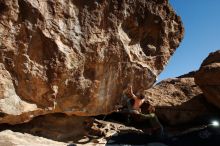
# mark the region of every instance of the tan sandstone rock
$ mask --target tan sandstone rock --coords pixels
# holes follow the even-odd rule
[[[209,55],[203,62],[198,72],[196,73],[195,78],[196,83],[197,83],[202,90],[207,100],[214,105],[220,108],[220,50],[217,51],[209,54]]]
[[[114,111],[120,104],[122,91],[126,88],[128,84],[132,84],[135,92],[139,90],[146,89],[152,86],[157,76],[163,69],[170,57],[178,46],[183,36],[184,31],[180,19],[172,9],[167,0],[150,0],[146,1],[140,0],[121,0],[117,1],[113,0],[64,0],[60,1],[44,0],[0,0],[0,62],[3,67],[0,73],[3,81],[3,75],[7,72],[7,81],[10,85],[10,92],[13,96],[2,94],[0,108],[3,114],[9,114],[0,119],[0,123],[9,123],[14,124],[24,122],[38,115],[56,112],[86,116],[105,114]],[[8,87],[2,87],[1,92],[6,94]],[[9,107],[8,102],[13,103]],[[7,86],[4,82],[2,86]]]
[[[40,137],[31,135],[26,133],[22,134],[24,133],[14,132],[9,130],[5,130],[0,132],[0,145],[3,146],[35,146],[65,146],[69,145],[67,143],[59,142],[55,141]]]
[[[181,124],[189,122],[195,120],[196,118],[203,117],[207,115],[213,114],[215,113],[213,108],[207,102],[204,97],[200,88],[195,84],[193,76],[194,76],[194,72],[192,76],[192,74],[185,75],[181,77],[177,78],[172,78],[162,81],[156,85],[152,88],[146,91],[145,92],[149,102],[156,108],[156,113],[157,115],[160,119],[168,124],[173,125]]]

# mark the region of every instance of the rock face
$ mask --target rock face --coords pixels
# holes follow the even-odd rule
[[[0,0],[0,36],[1,96],[0,106],[1,116],[0,123],[10,123],[12,124],[24,122],[38,115],[56,112],[86,116],[104,114],[111,112],[116,109],[120,102],[121,93],[126,88],[128,84],[132,84],[135,92],[142,88],[146,89],[152,86],[155,81],[157,75],[162,71],[168,60],[178,46],[183,36],[183,28],[180,18],[174,13],[167,0],[150,0],[146,1],[140,0],[132,1],[134,0],[66,0],[58,1],[44,0],[40,1],[32,0]]]
[[[196,74],[195,79],[196,82],[200,87],[204,93],[205,96],[208,101],[216,106],[220,108],[220,50],[217,51],[209,54],[209,55],[203,62],[199,70]]]
[[[167,123],[167,124],[174,125],[190,122],[190,121],[194,120],[199,117],[209,115],[215,113],[213,108],[207,102],[204,97],[200,88],[195,84],[194,79],[190,73],[189,75],[184,75],[184,77],[176,78],[169,79],[162,81],[152,88],[146,91],[145,92],[149,102],[156,108],[156,113],[160,119]]]

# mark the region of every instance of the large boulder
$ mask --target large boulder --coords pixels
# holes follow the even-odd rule
[[[200,88],[195,84],[193,76],[194,76],[194,73],[191,73],[178,78],[172,78],[164,80],[160,82],[152,88],[146,91],[145,92],[148,101],[149,101],[151,105],[155,106],[156,110],[156,113],[160,120],[161,120],[170,125],[176,125],[190,122],[198,118],[213,114],[214,114],[215,109],[209,104],[207,102]]]
[[[42,0],[38,1],[34,0],[0,0],[0,58],[1,70],[0,75],[2,80],[7,72],[7,81],[9,84],[2,83],[1,94],[1,102],[0,106],[1,116],[0,123],[9,123],[14,124],[24,122],[38,115],[56,112],[86,116],[105,114],[114,111],[120,104],[120,98],[123,90],[131,83],[135,92],[151,87],[154,83],[158,74],[162,71],[164,67],[182,39],[184,31],[180,18],[175,13],[169,4],[167,0],[150,0],[146,1],[140,0],[64,0],[60,1]],[[12,97],[5,94],[9,88]],[[10,103],[15,103],[9,106],[5,99],[10,99]],[[17,110],[12,112],[4,107]],[[16,104],[17,102],[25,104],[25,109],[21,104]]]
[[[214,105],[220,108],[220,50],[217,51],[209,54],[209,55],[203,62],[198,72],[196,73],[195,78],[196,83],[199,85],[203,92],[207,100]]]

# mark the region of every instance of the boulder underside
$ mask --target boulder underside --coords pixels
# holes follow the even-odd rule
[[[109,113],[116,110],[121,104],[122,91],[126,88],[128,84],[132,85],[135,93],[140,92],[141,90],[150,88],[156,80],[157,75],[161,72],[182,39],[184,30],[180,18],[175,14],[167,0],[153,0],[146,1],[138,0],[135,1],[131,0],[66,0],[58,1],[44,0],[40,1],[32,0],[0,0],[0,81],[0,108],[1,114],[0,123],[7,123],[14,124],[27,122],[34,117],[51,113],[63,113],[71,115],[86,116],[90,116]]]

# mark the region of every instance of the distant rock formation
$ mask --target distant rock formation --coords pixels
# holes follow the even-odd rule
[[[156,113],[159,118],[167,124],[172,125],[177,125],[190,122],[196,119],[197,118],[202,117],[213,114],[215,113],[215,109],[209,104],[207,102],[200,88],[195,84],[193,75],[194,76],[195,72],[191,72],[191,73],[181,76],[183,77],[175,78],[171,78],[160,82],[152,88],[149,88],[151,89],[145,91],[146,96],[148,101],[156,108]]]
[[[175,13],[169,4],[167,0],[134,0],[68,0],[57,1],[45,0],[0,0],[0,81],[0,108],[1,114],[0,123],[7,123],[14,124],[26,122],[36,116],[51,113],[63,113],[71,115],[88,116],[106,114],[115,110],[120,104],[122,91],[126,88],[128,84],[132,84],[135,92],[144,89],[150,88],[154,83],[158,74],[162,71],[167,62],[178,46],[183,37],[184,30],[180,18]]]
[[[202,90],[207,100],[214,105],[219,108],[220,108],[220,50],[217,51],[209,54],[209,55],[203,62],[199,70],[196,74],[195,77],[195,81],[199,86]]]

